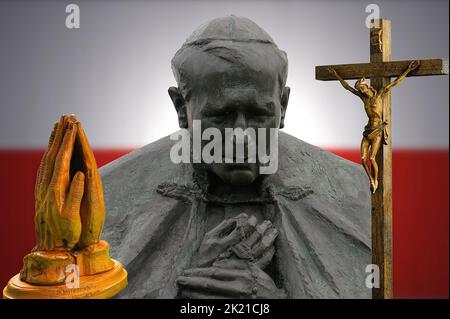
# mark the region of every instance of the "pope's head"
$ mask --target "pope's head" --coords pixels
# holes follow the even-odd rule
[[[194,120],[200,121],[202,131],[211,127],[219,129],[225,139],[225,128],[253,128],[257,133],[259,128],[266,128],[268,140],[269,128],[282,128],[289,97],[289,87],[285,86],[287,75],[287,58],[285,52],[279,49],[268,34],[252,21],[246,18],[230,16],[213,20],[196,29],[178,51],[172,60],[172,68],[178,87],[169,87],[169,94],[177,112],[180,127],[192,130]],[[259,175],[258,157],[256,162],[239,164],[219,163],[205,164],[206,168],[225,182],[231,184],[251,184]],[[209,141],[202,141],[203,145]]]

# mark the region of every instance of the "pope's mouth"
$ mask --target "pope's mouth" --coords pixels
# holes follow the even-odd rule
[[[249,164],[251,163],[231,163],[229,164],[230,168],[235,169],[250,169]]]
[[[230,158],[230,157],[223,156],[222,159],[222,163],[230,164],[251,164],[255,162],[254,158],[253,161],[254,162],[249,162],[249,158],[246,154],[246,156],[237,158],[239,157],[234,156]],[[229,160],[232,159],[232,163],[231,162],[227,162],[227,160]]]
[[[226,164],[221,164],[225,166],[224,167],[225,171],[229,172],[240,173],[248,173],[253,171],[256,169],[252,166],[257,165],[253,163],[224,163]]]

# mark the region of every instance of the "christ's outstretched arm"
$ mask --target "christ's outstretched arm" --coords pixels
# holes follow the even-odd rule
[[[416,60],[411,62],[406,70],[397,78],[393,81],[384,86],[380,91],[381,96],[382,95],[390,91],[393,87],[397,85],[406,78],[406,77],[409,73],[417,68],[420,64],[420,62]]]
[[[361,92],[359,92],[348,84],[336,71],[335,69],[331,68],[329,68],[328,71],[337,78],[343,87],[347,90],[361,98],[362,97],[360,93]]]

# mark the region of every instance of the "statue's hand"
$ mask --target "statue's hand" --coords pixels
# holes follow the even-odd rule
[[[253,234],[236,245],[227,253],[222,254],[217,261],[213,263],[212,267],[187,269],[176,281],[181,287],[181,296],[187,298],[248,298],[252,297],[257,298],[286,298],[284,291],[278,288],[268,274],[263,271],[271,261],[275,252],[273,244],[279,232],[273,227],[269,221],[265,221],[256,228]]]
[[[331,68],[327,68],[327,69],[330,74],[331,75],[337,77],[337,73],[335,69],[330,67]]]
[[[408,68],[410,71],[414,70],[420,66],[420,61],[416,60],[414,61],[413,61],[409,64]]]
[[[85,190],[81,204],[80,213],[82,225],[82,229],[77,248],[83,248],[95,244],[99,242],[105,219],[105,208],[102,184],[100,174],[99,174],[95,158],[85,133],[80,123],[78,123],[76,146],[78,166],[82,169],[86,177],[85,184]]]
[[[60,121],[56,123],[50,137],[48,148],[41,161],[37,176],[35,191],[35,222],[37,243],[32,252],[24,257],[24,265],[21,272],[21,279],[30,283],[39,284],[50,284],[61,283],[64,279],[65,267],[70,264],[75,264],[79,267],[81,275],[95,274],[112,268],[114,262],[109,258],[108,243],[99,240],[104,221],[105,213],[102,186],[96,163],[85,134],[80,124],[74,115],[60,117]]]
[[[210,266],[217,258],[221,254],[227,251],[232,246],[236,244],[244,237],[253,231],[257,222],[254,216],[249,217],[243,213],[233,218],[227,219],[223,221],[213,229],[206,233],[199,248],[198,252],[194,258],[193,265],[195,267],[201,267]]]
[[[197,299],[224,298],[252,298],[275,299],[282,299],[287,297],[282,289],[277,288],[270,276],[254,263],[241,260],[237,260],[227,259],[227,268],[222,268],[226,264],[222,262],[222,267],[216,266],[204,268],[194,268],[186,270],[182,276],[178,277],[177,282],[182,287],[181,294],[182,298]]]
[[[77,133],[77,124],[74,116],[63,116],[55,125],[50,138],[48,149],[42,158],[37,177],[35,191],[35,220],[37,244],[33,251],[71,250],[78,242],[81,234],[81,226],[80,208],[84,190],[85,174],[79,170],[71,177],[70,170],[70,163],[73,151],[73,147]]]
[[[48,149],[42,159],[37,178],[35,192],[36,225],[37,245],[34,250],[72,250],[75,246],[79,249],[98,242],[99,240],[105,217],[105,210],[101,180],[98,171],[95,159],[84,131],[74,115],[69,116],[62,116],[59,122],[55,124],[49,143]]]

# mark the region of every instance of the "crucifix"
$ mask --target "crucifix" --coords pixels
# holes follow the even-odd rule
[[[372,195],[372,263],[378,266],[380,271],[380,286],[372,289],[372,297],[377,299],[392,298],[392,160],[391,101],[390,90],[408,76],[448,75],[448,62],[443,59],[433,59],[409,61],[391,61],[391,21],[384,19],[372,20],[370,31],[370,63],[316,66],[316,79],[325,81],[339,80],[345,89],[360,97],[363,101],[365,110],[369,118],[369,122],[365,128],[361,144],[361,157],[364,167],[369,178]],[[357,80],[354,89],[345,80]],[[366,82],[364,78],[370,78],[370,84]],[[397,78],[391,82],[391,77]]]

